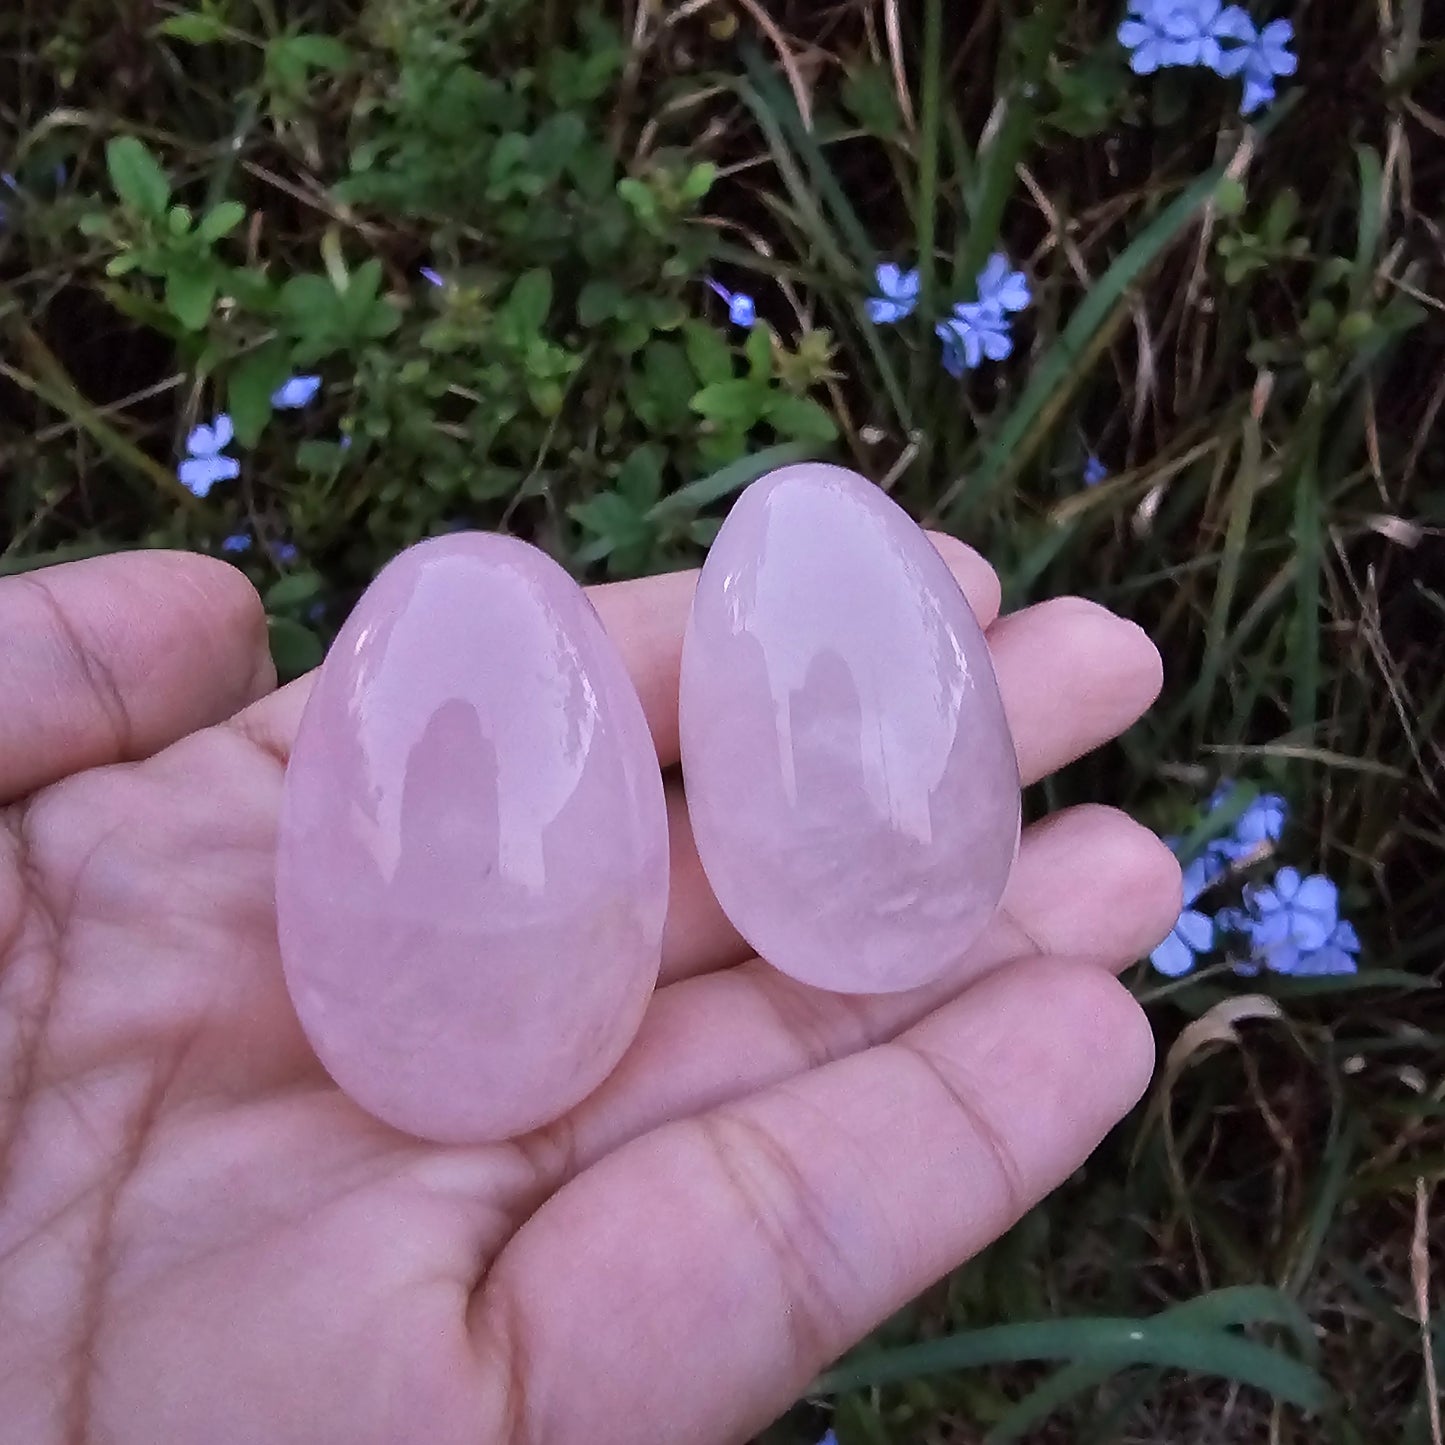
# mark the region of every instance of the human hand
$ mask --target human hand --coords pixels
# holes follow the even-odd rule
[[[813,991],[750,959],[704,884],[677,784],[668,783],[674,874],[661,980],[635,1045],[601,1089],[556,1125],[499,1146],[442,1147],[407,1138],[363,1114],[328,1081],[302,1036],[281,979],[272,897],[276,821],[284,766],[309,682],[272,689],[261,606],[240,572],[198,556],[152,553],[99,559],[0,582],[0,803],[0,1419],[15,1442],[506,1445],[679,1445],[743,1439],[786,1407],[818,1371],[908,1299],[986,1244],[1076,1168],[1145,1087],[1153,1058],[1148,1026],[1110,971],[1148,951],[1175,920],[1179,872],[1165,847],[1120,812],[1072,808],[1026,830],[1001,912],[962,966],[942,982],[908,994],[860,998]],[[1127,727],[1156,695],[1160,663],[1144,634],[1089,603],[1059,599],[997,621],[998,581],[976,553],[939,541],[988,634],[1025,782],[1036,780]],[[677,663],[693,573],[597,588],[591,595],[637,682],[663,765],[677,761]]]

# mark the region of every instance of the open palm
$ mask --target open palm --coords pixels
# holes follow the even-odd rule
[[[1026,831],[1003,911],[959,971],[923,991],[886,997],[841,997],[804,988],[751,959],[706,890],[677,787],[668,784],[674,875],[662,980],[636,1043],[608,1083],[563,1121],[501,1146],[444,1148],[410,1139],[365,1116],[333,1087],[301,1035],[281,980],[272,903],[275,830],[285,760],[308,684],[273,692],[260,605],[239,572],[197,556],[154,553],[94,560],[0,583],[0,1260],[0,1419],[14,1442],[503,1445],[680,1445],[742,1439],[786,1407],[814,1374],[897,1307],[989,1241],[1076,1167],[1145,1086],[1153,1054],[1144,1018],[1109,972],[1157,943],[1178,910],[1178,872],[1164,847],[1120,813],[1072,809]],[[1025,781],[1035,780],[1131,724],[1158,688],[1158,657],[1139,631],[1087,602],[1056,600],[997,621],[997,579],[974,552],[940,542],[989,635]],[[593,592],[641,693],[663,765],[676,761],[676,668],[693,573]]]

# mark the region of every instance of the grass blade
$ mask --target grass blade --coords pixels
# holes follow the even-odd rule
[[[789,442],[766,448],[731,463],[704,477],[686,484],[664,497],[650,508],[647,515],[653,521],[666,520],[681,514],[693,513],[741,489],[769,471],[797,462],[814,459],[827,450],[813,442]]]
[[[1290,640],[1291,720],[1294,730],[1306,739],[1313,737],[1316,726],[1320,681],[1321,534],[1322,526],[1320,499],[1320,438],[1323,415],[1317,400],[1307,410],[1302,422],[1299,452],[1294,479],[1294,532],[1296,604]]]
[[[1123,319],[1122,303],[1129,287],[1159,258],[1213,195],[1225,173],[1221,165],[1195,181],[1122,251],[1110,267],[1088,292],[1061,333],[1035,367],[1030,380],[971,476],[958,478],[947,487],[937,503],[936,514],[955,522],[963,509],[956,506],[967,482],[971,511],[983,507],[1004,478],[1022,466],[1047,435],[1048,428],[1038,424],[1047,411],[1056,412],[1081,377],[1092,345],[1116,313],[1115,326]]]
[[[1225,1378],[1264,1390],[1277,1399],[1308,1409],[1321,1409],[1329,1399],[1328,1387],[1316,1372],[1300,1361],[1222,1330],[1183,1325],[1158,1319],[1096,1317],[994,1326],[863,1357],[833,1369],[814,1386],[813,1393],[830,1394],[913,1380],[922,1376],[995,1364],[1042,1360],[1085,1361],[1117,1370],[1141,1364]]]
[[[1309,1318],[1292,1297],[1270,1286],[1239,1286],[1220,1289],[1173,1307],[1158,1316],[1167,1322],[1220,1329],[1255,1324],[1279,1324],[1289,1329],[1308,1359],[1318,1356],[1318,1344]],[[1075,1363],[1057,1372],[1012,1408],[987,1434],[984,1445],[1002,1445],[1019,1437],[1080,1394],[1100,1386],[1117,1372],[1113,1363],[1089,1360]]]

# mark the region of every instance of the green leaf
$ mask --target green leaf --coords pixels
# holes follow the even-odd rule
[[[308,628],[290,618],[272,617],[268,619],[269,640],[274,664],[281,682],[290,681],[318,666],[324,658],[325,648],[319,637]]]
[[[716,180],[717,168],[712,162],[700,162],[691,167],[683,181],[679,194],[682,200],[689,202],[699,201],[707,195]]]
[[[661,447],[653,443],[646,443],[637,447],[624,462],[617,476],[617,491],[636,507],[646,509],[659,499],[662,489],[662,478],[665,454]]]
[[[829,443],[837,438],[837,425],[824,408],[810,398],[794,396],[786,393],[775,393],[769,401],[766,410],[766,420],[782,435],[796,440]]]
[[[1216,192],[1215,203],[1220,214],[1227,217],[1237,217],[1244,211],[1247,201],[1247,195],[1243,183],[1236,178],[1227,176],[1221,182]]]
[[[715,327],[700,321],[688,321],[683,328],[683,340],[688,359],[698,379],[705,384],[724,382],[734,379],[733,351],[723,336]]]
[[[639,219],[645,223],[655,224],[657,220],[657,201],[651,189],[638,179],[631,177],[624,177],[618,181],[616,188],[618,196],[630,206]]]
[[[170,185],[158,161],[142,141],[132,136],[115,137],[108,143],[106,152],[107,166],[113,188],[122,202],[138,213],[159,221],[164,219],[171,195]]]
[[[756,380],[764,381],[771,377],[773,368],[773,342],[771,333],[766,326],[759,325],[750,329],[743,349],[749,366],[749,376]]]
[[[210,317],[218,291],[218,279],[216,271],[211,267],[178,267],[170,271],[166,279],[166,306],[186,330],[194,332],[204,328]]]
[[[516,283],[498,314],[498,321],[518,340],[530,339],[541,332],[551,306],[553,290],[551,273],[542,267],[523,273]]]
[[[312,274],[302,274],[288,280],[280,293],[280,306],[298,333],[307,336],[328,327],[339,308],[339,299],[333,286],[319,276]]]
[[[212,208],[205,216],[197,229],[197,235],[209,244],[225,237],[245,220],[246,214],[244,206],[234,201],[225,201]]]
[[[708,420],[727,425],[749,426],[761,418],[769,402],[769,392],[749,377],[709,384],[695,393],[690,402],[691,409]]]
[[[271,397],[287,378],[289,371],[287,348],[281,342],[272,342],[246,357],[230,374],[227,392],[228,410],[232,417],[238,441],[242,447],[249,448],[255,446],[272,414]]]
[[[897,98],[889,72],[881,65],[863,63],[855,66],[845,77],[842,89],[842,102],[865,130],[882,139],[891,139],[900,134],[902,127]]]
[[[284,576],[268,588],[263,597],[268,612],[278,612],[293,609],[308,603],[318,596],[322,589],[322,579],[315,571],[303,570]]]
[[[626,307],[626,295],[617,283],[604,279],[596,279],[586,283],[579,294],[577,304],[577,318],[582,326],[590,328],[602,322],[619,317]]]
[[[225,37],[227,33],[225,26],[217,17],[201,12],[185,12],[167,18],[154,29],[156,34],[198,45],[212,43]]]
[[[290,61],[312,69],[339,70],[345,69],[352,62],[353,52],[343,41],[331,36],[302,33],[277,42],[275,46],[284,46]]]
[[[689,407],[695,391],[693,374],[684,349],[671,341],[655,340],[648,344],[642,356],[642,367],[630,374],[626,383],[627,395],[640,421],[655,435],[666,435],[695,428],[694,414]]]

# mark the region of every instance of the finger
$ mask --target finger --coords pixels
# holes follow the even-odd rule
[[[1026,830],[1003,903],[991,926],[958,968],[923,988],[892,995],[838,995],[798,983],[758,960],[662,988],[650,1006],[637,1039],[611,1077],[558,1128],[531,1142],[538,1157],[561,1145],[566,1155],[566,1172],[576,1172],[627,1141],[667,1122],[695,1115],[887,1040],[918,1021],[988,973],[1030,956],[1076,957],[1114,971],[1147,954],[1171,929],[1180,907],[1180,871],[1172,852],[1150,831],[1117,810],[1087,805],[1062,812]]]
[[[721,909],[702,869],[694,841],[681,780],[669,778],[666,785],[670,860],[668,908],[664,932],[660,984],[705,973],[746,959],[751,951]]]
[[[695,570],[591,587],[588,593],[622,658],[642,702],[662,767],[670,767],[678,760],[677,697],[682,639],[698,575]],[[283,760],[288,755],[312,681],[310,675],[289,685],[238,720],[239,727],[252,739]],[[986,628],[997,615],[1000,591],[997,575],[977,552],[952,537],[930,534],[956,577],[979,621]]]
[[[1126,990],[1104,971],[1078,962],[1031,960],[995,974],[897,1039],[711,1113],[660,1129],[619,1150],[560,1191],[524,1225],[472,1301],[473,1332],[501,1390],[509,1381],[516,1439],[590,1439],[600,1445],[745,1438],[791,1404],[817,1372],[922,1290],[993,1240],[1077,1167],[1144,1090],[1154,1056],[1147,1021]],[[515,1388],[524,1361],[525,1390]]]
[[[1141,716],[1160,691],[1161,669],[1158,652],[1139,627],[1082,598],[1062,598],[1036,605],[998,620],[988,631],[989,645],[1024,784],[1037,781],[1123,732]],[[691,852],[691,830],[679,816],[673,841],[673,917],[662,969],[664,983],[732,965],[746,959],[751,952],[712,899],[700,866]]]
[[[987,633],[1024,783],[1037,781],[1110,740],[1137,721],[1157,697],[1162,685],[1162,664],[1157,649],[1140,627],[1083,598],[1062,596],[1000,618]]]
[[[0,799],[13,799],[80,769],[147,756],[190,732],[228,718],[275,687],[264,614],[255,590],[235,567],[196,554],[156,551],[111,555],[0,579],[0,634],[5,640],[0,662]]]

